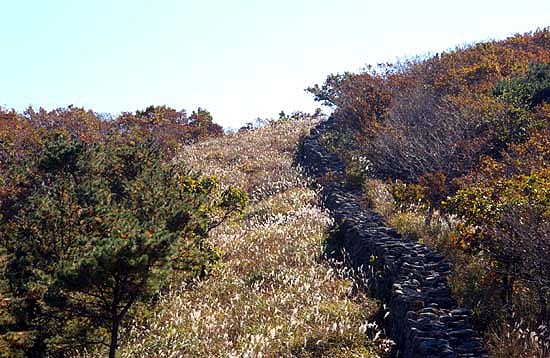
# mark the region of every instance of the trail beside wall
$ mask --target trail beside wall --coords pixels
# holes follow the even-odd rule
[[[354,270],[365,277],[370,293],[382,299],[389,309],[389,333],[397,344],[400,357],[489,357],[478,334],[469,323],[469,311],[458,307],[451,295],[447,280],[450,268],[449,262],[437,252],[408,238],[401,237],[395,230],[388,228],[380,216],[370,210],[362,208],[357,195],[338,183],[329,183],[324,185],[323,192],[324,205],[329,209],[335,220],[337,230],[331,241],[330,250],[344,255]],[[345,166],[334,153],[330,153],[319,141],[320,135],[333,123],[329,120],[318,125],[301,143],[295,160],[313,177],[320,178],[329,173],[344,174]]]

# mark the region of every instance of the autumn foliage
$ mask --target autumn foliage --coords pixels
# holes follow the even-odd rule
[[[326,139],[348,161],[348,172],[364,172],[366,177],[384,180],[400,210],[411,209],[424,212],[428,225],[436,212],[452,231],[445,241],[445,250],[461,260],[462,268],[475,266],[480,270],[474,291],[463,291],[472,308],[485,307],[487,312],[478,315],[480,327],[485,327],[498,316],[511,317],[518,314],[526,321],[536,323],[549,322],[550,283],[548,277],[550,248],[549,213],[550,179],[548,169],[550,160],[550,27],[498,41],[478,43],[427,57],[407,60],[394,64],[386,64],[360,72],[329,76],[325,84],[307,89],[318,99],[333,107],[337,128]],[[344,146],[341,138],[348,138]]]
[[[199,108],[190,115],[184,110],[179,111],[166,106],[150,106],[143,110],[139,110],[133,113],[124,112],[115,117],[105,114],[101,114],[81,108],[70,106],[47,111],[42,108],[36,110],[30,107],[22,113],[18,113],[13,110],[7,110],[0,107],[0,140],[4,149],[9,151],[24,150],[40,143],[40,138],[47,132],[58,130],[66,132],[71,138],[88,143],[95,143],[105,141],[107,137],[115,134],[124,137],[131,135],[143,138],[152,137],[162,145],[164,154],[172,157],[179,146],[207,138],[224,135],[222,127],[213,122],[213,118],[207,110]]]

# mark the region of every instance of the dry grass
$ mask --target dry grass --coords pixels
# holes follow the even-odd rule
[[[216,229],[211,238],[214,245],[223,251],[224,264],[212,276],[191,288],[179,287],[176,283],[158,301],[158,308],[144,324],[135,323],[124,333],[120,352],[121,357],[348,357],[382,356],[392,343],[379,337],[377,326],[370,322],[378,304],[360,294],[352,295],[353,285],[346,272],[321,260],[323,240],[332,220],[318,205],[316,192],[308,187],[306,179],[291,164],[298,140],[314,123],[305,121],[272,124],[263,128],[184,148],[180,158],[205,174],[218,176],[222,182],[241,186],[250,193],[251,201],[248,213],[240,222],[227,224]]]
[[[492,356],[496,358],[506,358],[510,357],[527,358],[546,358],[550,356],[550,329],[544,325],[534,328],[528,328],[521,320],[513,324],[502,322],[486,334],[486,342]]]
[[[452,259],[458,254],[449,247],[449,241],[454,232],[455,227],[458,222],[456,218],[448,215],[446,216],[440,215],[437,210],[433,212],[431,220],[427,220],[428,211],[426,207],[422,205],[412,205],[404,206],[397,203],[387,188],[390,185],[380,180],[372,179],[366,179],[363,184],[363,190],[368,199],[368,202],[372,209],[383,217],[390,226],[403,236],[420,242],[439,251]]]

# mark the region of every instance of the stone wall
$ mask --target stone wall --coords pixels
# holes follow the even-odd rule
[[[381,217],[370,210],[362,208],[359,202],[359,193],[348,190],[342,183],[324,183],[323,194],[324,205],[330,210],[335,222],[337,229],[326,250],[344,257],[354,270],[365,278],[370,294],[381,299],[389,308],[388,327],[390,336],[396,341],[399,357],[488,357],[477,332],[472,329],[469,323],[469,311],[458,307],[456,302],[451,296],[447,281],[450,265],[448,261],[435,251],[410,239],[402,237],[394,230],[387,227]],[[345,166],[334,153],[331,153],[319,143],[319,135],[333,123],[329,120],[318,125],[302,142],[296,157],[297,162],[313,177],[320,178],[330,172],[337,174],[344,174]]]

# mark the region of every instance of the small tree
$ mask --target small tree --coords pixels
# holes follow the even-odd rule
[[[335,109],[335,116],[342,127],[356,131],[362,135],[368,134],[383,119],[392,100],[393,92],[387,78],[392,70],[388,68],[382,68],[382,73],[372,68],[368,68],[363,72],[358,74],[346,73],[329,75],[323,85],[315,85],[305,90],[314,95],[315,99],[325,105]]]
[[[145,301],[157,292],[174,269],[184,272],[184,278],[202,275],[221,257],[204,239],[210,229],[245,208],[246,195],[233,187],[222,191],[214,178],[198,178],[188,173],[181,165],[163,163],[160,146],[151,141],[140,142],[112,140],[105,144],[91,146],[69,140],[60,132],[48,140],[35,166],[35,174],[17,201],[3,208],[2,243],[6,250],[7,262],[4,274],[12,301],[9,309],[16,322],[2,330],[26,332],[30,342],[23,349],[28,356],[62,356],[72,348],[98,344],[109,347],[109,357],[114,357],[118,344],[119,328],[137,301]]]

